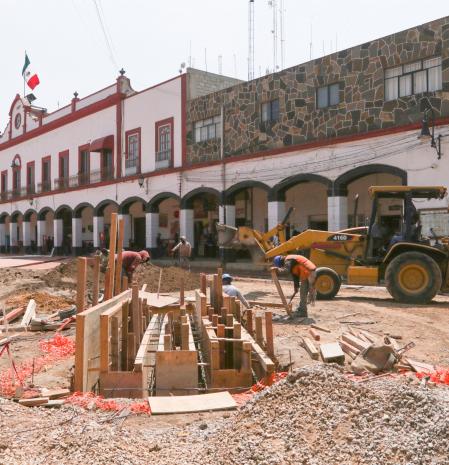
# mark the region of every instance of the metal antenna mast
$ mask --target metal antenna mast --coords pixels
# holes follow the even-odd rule
[[[272,8],[273,14],[273,27],[272,31],[273,37],[273,72],[276,72],[278,68],[278,27],[277,14],[278,16],[277,0],[269,0],[268,5]]]
[[[285,31],[284,16],[285,12],[284,5],[284,0],[280,0],[280,7],[279,11],[280,15],[280,33],[281,55],[281,69],[284,69],[285,65]]]
[[[254,71],[254,64],[255,42],[255,35],[254,12],[254,0],[249,0],[248,23],[248,41],[249,39],[248,48],[248,80],[251,80],[255,78]]]

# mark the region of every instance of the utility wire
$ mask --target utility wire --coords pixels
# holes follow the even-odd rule
[[[119,67],[115,58],[115,56],[112,44],[110,40],[109,39],[106,27],[101,14],[100,9],[98,5],[97,0],[92,0],[92,1],[94,5],[97,17],[100,24],[105,41],[107,47],[109,52],[109,57],[111,61],[117,70]]]

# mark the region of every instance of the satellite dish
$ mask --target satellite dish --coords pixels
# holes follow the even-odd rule
[[[182,70],[183,69],[186,67],[186,63],[184,62],[182,62],[180,66]]]

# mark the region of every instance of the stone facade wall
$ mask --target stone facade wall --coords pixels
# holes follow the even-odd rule
[[[219,159],[220,150],[220,139],[194,143],[193,122],[220,114],[222,105],[224,109],[224,154],[229,157],[298,145],[313,141],[354,134],[416,122],[422,120],[423,96],[428,98],[437,116],[449,116],[449,16],[428,23],[281,71],[276,73],[189,101],[187,105],[187,159],[190,164]],[[435,56],[442,56],[443,91],[403,97],[392,101],[384,101],[384,73],[386,68]],[[339,104],[319,110],[316,105],[316,94],[318,86],[339,83]],[[261,103],[279,98],[280,116],[278,122],[267,125],[261,124]]]

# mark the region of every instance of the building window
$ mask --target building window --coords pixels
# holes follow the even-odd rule
[[[132,133],[127,133],[127,150],[126,154],[125,167],[126,175],[131,175],[140,172],[140,132],[134,132]]]
[[[7,198],[7,188],[8,190],[7,181],[7,171],[2,171],[1,176],[1,198],[2,200],[6,200]]]
[[[331,106],[336,105],[340,103],[339,89],[340,85],[337,83],[325,86],[324,86],[317,89],[317,93],[316,97],[317,103],[317,108],[325,108]]]
[[[156,145],[155,149],[156,153],[156,169],[168,168],[172,165],[173,155],[173,127],[174,121],[172,117],[167,119],[156,123]]]
[[[393,100],[398,98],[426,92],[434,92],[442,89],[442,66],[441,57],[426,59],[388,69],[385,70],[385,101]]]
[[[35,166],[34,162],[30,162],[28,163],[27,164],[27,175],[26,180],[27,194],[34,194],[35,192]]]
[[[42,159],[42,182],[41,191],[43,192],[47,192],[51,191],[51,159],[50,157],[46,157]]]
[[[13,183],[13,191],[16,196],[17,196],[21,188],[21,171],[20,167],[16,167],[12,169]]]
[[[78,181],[79,185],[85,185],[90,183],[90,152],[89,150],[90,146],[89,146],[79,148],[79,160]]]
[[[199,121],[195,122],[194,124],[195,138],[195,142],[201,142],[221,137],[221,117],[222,116],[218,115],[213,117]]]
[[[65,189],[69,187],[69,151],[64,151],[59,154],[59,178],[56,187],[58,189]]]
[[[262,103],[261,108],[261,118],[263,123],[275,122],[279,120],[279,98],[268,102]]]

